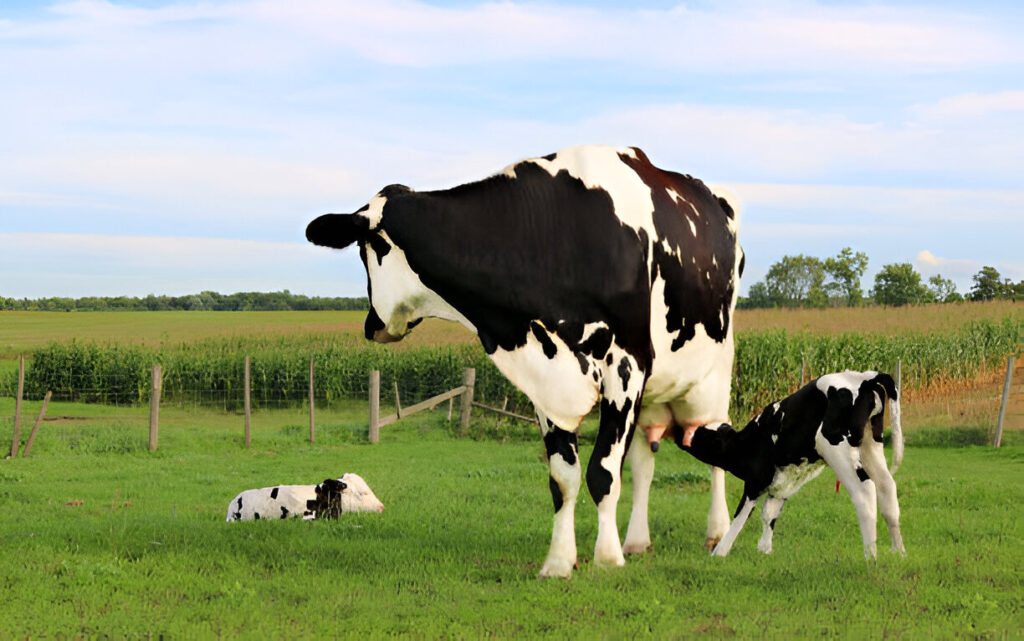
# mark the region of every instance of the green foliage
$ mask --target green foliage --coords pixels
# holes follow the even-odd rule
[[[853,252],[851,248],[845,247],[837,256],[826,259],[824,264],[825,270],[833,279],[825,285],[825,290],[830,298],[838,299],[844,306],[858,306],[862,303],[863,295],[860,283],[868,264],[868,256],[862,252]]]
[[[800,255],[785,256],[778,262],[772,265],[766,276],[765,281],[768,297],[782,307],[796,307],[800,306],[823,307],[826,301],[824,289],[825,266],[817,257]]]
[[[910,263],[887,264],[876,274],[873,295],[875,300],[878,304],[896,306],[925,303],[932,300],[931,293],[921,281],[920,275],[915,271]]]

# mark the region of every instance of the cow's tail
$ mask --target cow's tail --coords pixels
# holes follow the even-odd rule
[[[899,393],[894,380],[889,374],[879,373],[876,379],[884,390],[888,401],[892,434],[892,443],[893,453],[890,473],[894,474],[902,462],[904,451],[904,443],[901,422],[901,411]]]

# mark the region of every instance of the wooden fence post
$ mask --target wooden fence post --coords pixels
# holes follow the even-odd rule
[[[13,437],[10,455],[11,458],[16,457],[20,446],[20,416],[21,412],[24,388],[24,355],[19,356],[19,368],[15,415],[14,420]]]
[[[251,417],[250,372],[250,363],[251,359],[249,355],[246,355],[244,361],[244,447],[249,448],[251,443],[250,430]]]
[[[468,368],[464,370],[463,385],[465,388],[460,401],[460,437],[465,437],[468,433],[468,429],[470,421],[473,402],[475,379],[476,372],[474,368]]]
[[[313,357],[310,358],[309,375],[309,438],[311,444],[315,442],[315,421],[314,398],[314,362]]]
[[[372,443],[378,443],[379,439],[379,410],[380,400],[379,396],[380,392],[380,373],[377,369],[370,372],[369,387],[369,441]]]
[[[149,451],[156,451],[158,446],[159,412],[159,408],[161,392],[162,373],[160,364],[153,365],[152,374],[149,427]]]
[[[48,391],[45,395],[43,403],[34,425],[22,456],[27,457],[29,456],[41,422],[44,417],[50,400],[52,396],[52,391]]]
[[[1001,439],[1006,409],[1008,403],[1009,393],[1011,385],[1014,362],[1014,356],[1009,356],[1007,363],[1007,368],[1004,381],[1004,385],[1001,403],[993,444],[997,448],[1001,446]]]

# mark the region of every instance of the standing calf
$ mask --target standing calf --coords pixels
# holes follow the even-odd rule
[[[866,558],[876,558],[876,494],[892,540],[892,550],[906,556],[899,527],[899,509],[895,484],[892,476],[902,460],[903,445],[898,394],[893,379],[885,373],[847,371],[823,376],[808,384],[787,398],[766,407],[739,433],[724,423],[715,428],[704,426],[675,430],[674,437],[678,445],[704,463],[723,468],[745,482],[742,499],[727,533],[712,551],[713,555],[726,556],[759,498],[765,496],[762,507],[763,533],[757,548],[766,554],[771,552],[774,525],[786,500],[807,482],[819,475],[826,463],[834,469],[840,482],[846,487],[857,510]],[[882,443],[884,407],[887,398],[890,408],[894,453],[891,473],[886,467]]]

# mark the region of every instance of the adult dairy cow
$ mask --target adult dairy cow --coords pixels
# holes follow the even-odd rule
[[[371,307],[365,323],[365,337],[381,342],[400,340],[425,316],[455,320],[475,332],[495,365],[533,401],[544,433],[555,512],[552,542],[540,576],[570,576],[576,562],[574,510],[581,477],[576,430],[596,402],[602,403],[598,434],[586,475],[587,487],[598,508],[598,531],[594,559],[597,564],[624,565],[624,553],[642,552],[650,546],[647,505],[657,443],[666,428],[727,422],[733,350],[732,318],[743,260],[733,208],[697,179],[655,168],[640,149],[582,145],[517,163],[489,178],[443,191],[417,192],[397,184],[385,188],[354,214],[326,214],[309,223],[305,234],[312,243],[338,249],[357,242],[368,276]],[[624,546],[620,544],[615,514],[621,486],[622,463],[628,448],[634,479],[633,508]],[[712,502],[707,537],[716,542],[729,526],[722,470],[712,473]],[[629,447],[637,423],[648,430],[649,442]]]

